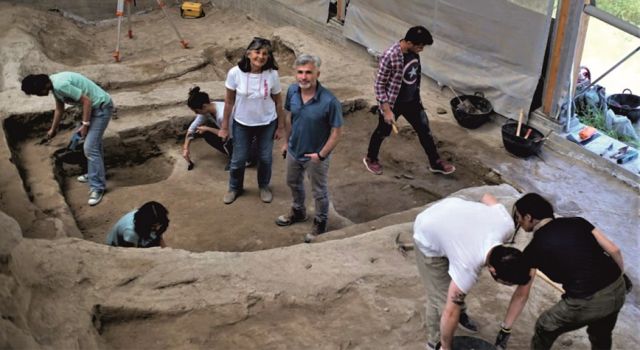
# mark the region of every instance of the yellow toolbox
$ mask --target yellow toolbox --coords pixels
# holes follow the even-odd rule
[[[184,18],[199,18],[204,16],[205,14],[203,10],[202,5],[201,3],[186,1],[182,3],[180,10],[181,16]]]

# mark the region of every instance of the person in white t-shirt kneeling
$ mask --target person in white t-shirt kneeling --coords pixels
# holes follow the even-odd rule
[[[284,133],[284,115],[278,71],[278,66],[273,55],[271,41],[257,37],[252,40],[238,64],[229,70],[225,83],[226,91],[223,121],[218,135],[225,140],[228,136],[231,123],[233,124],[234,153],[231,160],[229,188],[224,197],[224,204],[232,204],[244,190],[244,176],[246,163],[249,158],[252,139],[256,139],[258,151],[257,180],[260,191],[260,197],[263,202],[270,203],[273,197],[269,186],[272,172],[272,152],[274,139],[281,139]]]
[[[229,170],[229,164],[233,151],[232,139],[223,139],[219,136],[220,126],[222,122],[223,115],[224,103],[216,101],[212,102],[206,92],[201,91],[199,87],[196,86],[189,90],[189,96],[187,103],[190,109],[196,113],[196,117],[192,122],[188,128],[183,146],[183,157],[188,163],[188,170],[192,170],[194,166],[191,156],[190,147],[192,141],[198,136],[202,136],[209,145],[229,157],[225,170]]]
[[[426,313],[427,347],[434,349],[451,349],[453,336],[457,325],[473,333],[478,331],[477,326],[466,313],[465,297],[476,282],[483,267],[487,266],[493,278],[500,283],[510,285],[525,285],[531,280],[530,271],[522,259],[522,252],[516,248],[504,246],[514,233],[515,226],[511,216],[504,206],[491,195],[485,194],[479,202],[465,200],[453,197],[444,199],[431,206],[418,215],[414,224],[414,236],[417,266],[427,291]]]

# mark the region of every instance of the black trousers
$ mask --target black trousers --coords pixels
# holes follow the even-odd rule
[[[202,134],[206,142],[211,146],[224,154],[228,155],[229,159],[231,159],[233,152],[233,144],[232,139],[228,139],[223,142],[221,138],[214,134],[209,132],[206,132]],[[253,166],[257,163],[257,151],[258,153],[257,145],[257,141],[255,137],[251,140],[251,144],[248,162]]]
[[[431,166],[435,166],[437,162],[440,158],[431,133],[428,120],[427,115],[420,101],[420,100],[403,103],[399,102],[394,106],[393,111],[396,121],[401,114],[410,124],[416,132],[420,142],[427,156]],[[378,109],[378,125],[371,136],[367,156],[371,160],[377,161],[381,145],[385,138],[391,134],[392,127],[384,121],[382,110]]]
[[[223,141],[220,137],[210,132],[206,132],[201,135],[207,143],[214,148],[219,151],[226,155],[227,155],[231,158],[233,151],[233,146],[232,139],[227,139],[227,141]]]

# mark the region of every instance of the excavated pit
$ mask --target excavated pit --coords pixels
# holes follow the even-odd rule
[[[63,53],[62,33],[54,31],[51,41],[40,27],[25,23],[22,28],[32,36],[45,56],[51,60],[69,64],[107,64],[96,81],[113,94],[149,94],[136,103],[127,105],[111,120],[104,137],[105,160],[108,188],[103,202],[93,209],[87,206],[87,187],[74,179],[83,172],[79,166],[61,164],[52,158],[53,153],[66,147],[80,112],[71,108],[63,120],[60,134],[48,143],[40,142],[51,122],[51,113],[12,115],[5,119],[4,125],[14,161],[29,199],[46,214],[56,217],[65,216],[62,221],[86,239],[101,243],[112,226],[122,215],[147,201],[157,200],[169,208],[171,223],[165,239],[169,246],[194,251],[254,251],[299,244],[311,225],[311,221],[285,228],[277,227],[273,220],[290,209],[290,192],[284,181],[284,163],[279,153],[279,143],[274,147],[272,185],[274,203],[266,204],[259,201],[255,168],[248,168],[245,175],[245,192],[233,205],[225,206],[221,200],[228,187],[228,173],[223,170],[226,158],[199,139],[192,144],[192,155],[196,168],[188,172],[180,151],[184,133],[194,114],[185,106],[164,99],[176,96],[173,92],[162,98],[155,97],[158,91],[167,91],[168,83],[184,86],[178,93],[186,95],[186,87],[194,82],[211,82],[222,87],[227,72],[245,53],[247,33],[271,39],[284,90],[294,77],[293,65],[296,49],[290,46],[292,42],[249,18],[221,10],[219,26],[223,32],[213,35],[203,21],[186,21],[180,24],[188,31],[201,32],[195,47],[188,50],[179,49],[169,27],[154,24],[166,20],[159,12],[134,17],[134,38],[121,41],[122,63],[117,68],[108,64],[104,49],[114,44],[113,28],[108,26],[83,26],[64,19],[64,27],[82,55],[71,58]],[[386,140],[380,155],[385,165],[385,174],[379,177],[366,172],[361,162],[371,132],[375,127],[376,116],[368,112],[368,105],[356,85],[338,84],[330,90],[343,102],[345,124],[341,143],[333,154],[330,173],[330,197],[333,203],[328,229],[336,230],[421,206],[466,187],[502,183],[501,177],[472,159],[457,158],[453,143],[439,142],[442,156],[460,165],[457,174],[449,178],[426,172],[426,159],[415,134],[408,126]],[[46,28],[52,28],[59,15],[38,13],[38,18]],[[241,35],[233,31],[230,26],[243,23],[245,34]],[[307,197],[308,212],[313,216],[313,200],[310,192]],[[215,100],[225,97],[223,89],[211,95]],[[166,38],[162,45],[153,45],[155,37]],[[349,77],[350,69],[344,69],[345,79]],[[116,79],[111,70],[121,70]]]
[[[311,222],[281,228],[274,224],[275,218],[289,210],[290,192],[285,183],[284,162],[274,146],[272,186],[275,198],[272,204],[259,202],[255,168],[247,168],[245,175],[245,193],[232,205],[224,205],[221,199],[227,189],[228,172],[223,171],[227,158],[198,138],[192,145],[192,157],[196,165],[190,172],[180,154],[184,133],[192,117],[186,106],[147,109],[143,108],[122,113],[110,123],[104,138],[105,162],[107,173],[108,190],[102,203],[96,207],[86,206],[87,186],[74,179],[83,172],[80,167],[53,161],[53,153],[66,147],[74,129],[73,118],[79,115],[73,111],[66,113],[60,134],[48,143],[41,144],[41,138],[46,132],[52,114],[14,115],[6,119],[5,126],[13,154],[14,164],[18,167],[25,188],[33,202],[45,212],[60,213],[59,206],[68,206],[83,238],[99,243],[103,242],[108,231],[120,216],[149,200],[155,200],[165,204],[170,212],[171,224],[166,237],[171,247],[197,251],[255,251],[300,243]],[[331,215],[329,229],[334,230],[426,205],[464,187],[501,183],[500,177],[489,169],[470,160],[463,160],[450,153],[446,143],[440,142],[443,155],[459,164],[465,164],[465,169],[451,178],[427,173],[426,160],[410,127],[404,127],[399,135],[389,137],[385,142],[380,158],[387,161],[385,175],[375,176],[365,171],[360,159],[365,145],[350,140],[367,140],[373,114],[361,102],[344,102],[345,109],[353,111],[345,115],[345,140],[333,154],[330,173],[330,194],[335,211]],[[313,211],[312,194],[308,192],[307,203],[311,215]],[[131,119],[140,120],[144,126],[128,127]]]
[[[98,25],[79,25],[57,14],[1,3],[3,56],[9,64],[0,66],[0,94],[9,112],[1,117],[12,163],[2,163],[8,180],[0,197],[7,212],[18,220],[25,238],[15,247],[0,268],[6,287],[2,328],[11,348],[242,348],[423,349],[425,340],[424,309],[425,290],[416,270],[412,252],[402,255],[394,244],[401,233],[410,240],[412,220],[425,204],[471,186],[473,199],[482,195],[476,186],[502,184],[501,171],[520,184],[516,188],[537,188],[518,173],[544,178],[555,185],[536,189],[552,191],[565,177],[553,158],[515,162],[487,138],[493,138],[489,124],[473,132],[457,127],[450,114],[435,114],[438,107],[447,109],[449,98],[424,79],[422,95],[441,156],[457,165],[457,172],[450,176],[433,175],[426,168],[426,158],[414,132],[400,119],[400,133],[386,139],[379,154],[385,173],[379,177],[367,172],[361,162],[378,118],[366,110],[374,101],[372,87],[376,66],[364,50],[325,41],[313,33],[317,28],[293,21],[263,21],[243,10],[212,8],[199,20],[180,20],[175,6],[168,6],[178,25],[193,47],[183,50],[160,10],[134,17],[134,38],[122,41],[122,63],[115,64],[111,55],[115,46],[115,20]],[[343,102],[345,124],[340,143],[332,156],[329,182],[332,205],[328,233],[311,245],[300,244],[311,226],[311,221],[283,228],[273,224],[276,217],[287,212],[291,201],[278,144],[274,149],[272,187],[275,199],[270,205],[259,201],[255,168],[246,170],[245,193],[232,206],[221,203],[228,184],[225,157],[198,139],[191,149],[196,168],[188,172],[180,151],[185,131],[194,114],[184,104],[189,87],[198,84],[216,100],[223,100],[226,71],[236,62],[253,36],[267,37],[273,42],[284,90],[293,80],[294,52],[319,54],[323,61],[321,82]],[[76,166],[56,165],[51,155],[68,144],[77,111],[65,116],[60,134],[48,144],[38,144],[51,122],[53,101],[23,96],[18,83],[26,73],[48,73],[61,70],[77,70],[109,90],[119,108],[104,137],[109,190],[100,206],[87,206],[87,187],[74,179],[82,171]],[[169,249],[119,249],[102,246],[106,233],[123,214],[149,200],[157,200],[168,206],[171,222],[166,238]],[[472,316],[482,326],[477,336],[492,341],[513,289],[495,284],[485,270],[467,300]],[[509,345],[513,348],[527,348],[537,316],[561,297],[559,292],[538,280]],[[563,335],[556,343],[565,348],[588,348],[587,334],[583,331]],[[622,315],[616,328],[615,347],[636,333],[628,315]],[[282,16],[292,15],[276,0],[272,10]],[[306,204],[313,216],[311,193]],[[496,171],[478,161],[496,165]],[[487,154],[499,160],[487,161]]]

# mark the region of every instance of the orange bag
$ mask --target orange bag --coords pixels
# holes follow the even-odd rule
[[[598,130],[591,126],[587,126],[580,130],[580,131],[578,135],[582,141],[586,140],[593,136],[597,131]]]

